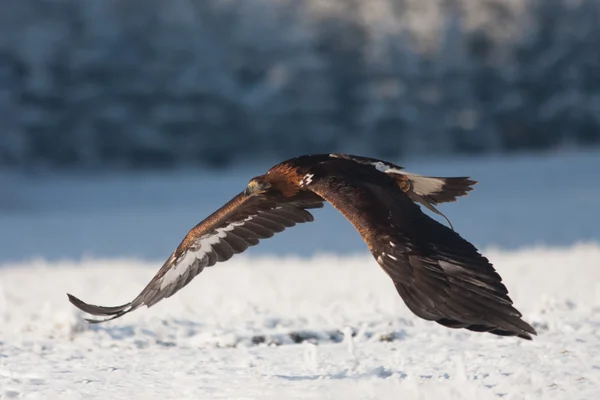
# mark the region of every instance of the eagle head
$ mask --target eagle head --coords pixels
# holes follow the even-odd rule
[[[254,178],[250,180],[244,192],[246,196],[256,195],[265,193],[265,192],[272,187],[271,183],[267,182],[263,176],[259,176]]]

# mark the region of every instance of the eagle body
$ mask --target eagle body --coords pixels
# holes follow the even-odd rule
[[[106,318],[89,322],[101,322],[117,318],[144,305],[149,307],[184,287],[205,268],[227,260],[277,233],[301,223],[312,222],[314,218],[310,211],[328,202],[345,216],[359,232],[378,264],[390,278],[397,291],[409,309],[418,316],[451,328],[464,328],[474,331],[529,339],[536,333],[534,328],[521,319],[521,313],[514,307],[501,278],[487,259],[471,244],[452,229],[436,221],[423,212],[419,204],[442,216],[435,207],[438,203],[453,201],[469,192],[476,182],[465,177],[446,178],[421,176],[407,172],[400,166],[373,158],[344,154],[319,154],[300,156],[277,164],[263,175],[253,178],[244,190],[193,228],[189,232],[150,282],[132,302],[116,307],[94,306],[68,294],[71,302],[82,311]]]

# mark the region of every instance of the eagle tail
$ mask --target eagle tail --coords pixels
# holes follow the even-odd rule
[[[467,177],[433,177],[414,174],[400,170],[391,170],[387,173],[392,175],[402,190],[408,194],[414,194],[422,197],[435,206],[440,203],[456,201],[457,197],[465,195],[470,191],[477,182]]]
[[[422,178],[438,180],[442,181],[442,187],[439,191],[427,194],[431,201],[432,201],[436,204],[447,202],[452,202],[457,200],[457,197],[467,195],[469,191],[473,190],[473,186],[478,183],[468,177],[424,177]],[[414,179],[419,180],[420,176]]]
[[[465,195],[470,191],[477,182],[467,177],[432,177],[409,173],[403,170],[397,169],[391,169],[386,172],[393,176],[399,186],[413,201],[422,205],[432,212],[444,218],[452,229],[454,229],[449,219],[434,206],[440,203],[456,201],[457,197]]]

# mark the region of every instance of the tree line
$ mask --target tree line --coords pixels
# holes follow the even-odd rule
[[[267,156],[280,158],[304,153],[344,151],[399,158],[407,154],[478,154],[523,151],[540,151],[600,144],[600,0],[449,0],[441,2],[414,0],[199,0],[20,0],[0,0],[0,164],[20,168],[155,168],[194,165],[220,167]]]

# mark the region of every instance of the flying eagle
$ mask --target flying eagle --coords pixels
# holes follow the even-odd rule
[[[189,232],[150,282],[132,302],[112,307],[90,305],[69,294],[69,301],[83,312],[107,318],[87,321],[95,323],[118,318],[145,305],[149,307],[171,296],[186,285],[205,268],[223,261],[296,224],[314,221],[309,209],[322,208],[325,201],[329,202],[347,218],[359,232],[379,265],[391,279],[399,294],[411,311],[419,317],[452,328],[465,328],[472,331],[529,339],[537,333],[533,327],[521,319],[522,314],[514,308],[500,277],[491,264],[475,247],[450,228],[436,221],[421,211],[418,203],[439,214],[434,206],[439,203],[452,201],[468,192],[476,182],[464,177],[445,178],[424,176],[408,173],[400,166],[372,158],[343,154],[323,154],[296,157],[276,165],[265,174],[252,179],[244,190],[193,228]]]

